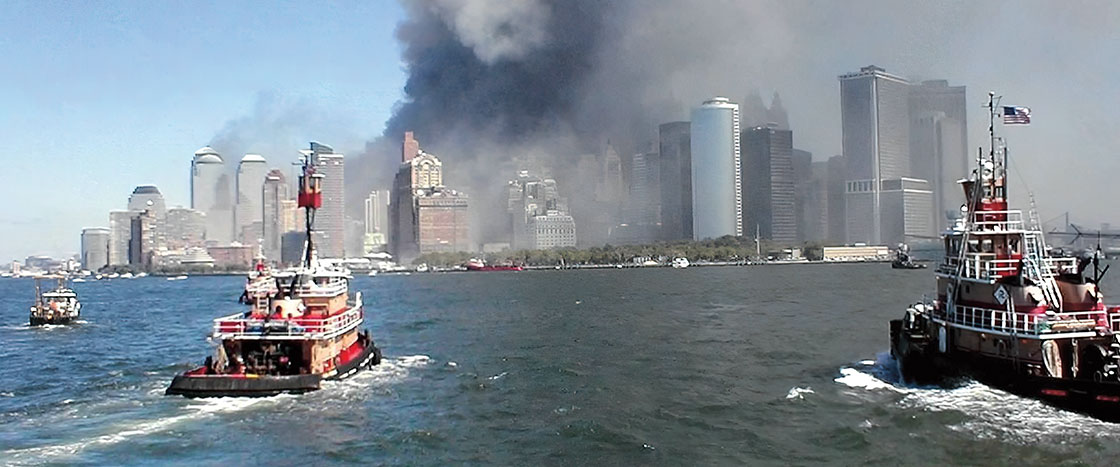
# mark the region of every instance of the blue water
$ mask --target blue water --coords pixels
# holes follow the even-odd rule
[[[933,286],[928,271],[894,271],[883,265],[791,265],[758,267],[425,274],[355,278],[354,287],[365,295],[368,326],[385,355],[384,364],[344,382],[328,382],[320,392],[264,398],[192,400],[162,395],[173,375],[197,364],[211,351],[205,339],[213,318],[241,310],[236,300],[244,279],[237,277],[196,277],[176,282],[153,277],[74,284],[85,306],[80,324],[32,329],[25,325],[33,288],[30,280],[0,279],[0,462],[15,464],[210,464],[555,465],[980,464],[1072,462],[1106,464],[1119,453],[1120,427],[1056,409],[973,383],[952,390],[901,386],[887,351],[887,321]]]

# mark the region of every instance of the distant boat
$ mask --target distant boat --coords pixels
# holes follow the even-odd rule
[[[76,278],[72,280],[72,282],[77,283],[85,282],[86,280],[82,278]]]
[[[30,307],[29,325],[35,326],[47,324],[66,324],[79,318],[81,306],[74,291],[67,286],[65,276],[36,276],[35,281],[35,304]],[[41,282],[44,278],[57,280],[57,286],[51,291],[43,292]]]
[[[652,260],[647,260],[642,263],[642,266],[647,267],[658,266],[661,264],[656,261]]]
[[[484,261],[479,259],[472,259],[463,266],[469,271],[522,271],[523,267],[511,264],[501,265],[486,265]]]
[[[683,257],[678,257],[673,260],[671,264],[673,268],[681,269],[689,267],[690,264],[688,259]]]
[[[188,278],[188,276],[184,275],[178,275],[180,276],[169,277],[165,280],[169,281],[173,281],[184,280]]]
[[[376,270],[370,270],[367,275],[367,276],[372,277],[376,276],[378,273],[378,271]]]
[[[429,272],[429,266],[425,263],[421,263],[423,264],[418,265],[415,270],[418,272],[422,273]]]
[[[127,272],[122,274],[118,277],[126,279],[130,279],[134,277],[132,273],[131,272]]]

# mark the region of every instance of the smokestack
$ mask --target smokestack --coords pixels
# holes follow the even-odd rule
[[[410,160],[418,155],[420,151],[418,141],[414,139],[412,131],[406,131],[404,134],[404,138],[402,144],[402,163]]]

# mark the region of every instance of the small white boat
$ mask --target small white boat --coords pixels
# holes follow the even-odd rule
[[[170,281],[175,281],[184,280],[188,278],[188,276],[184,275],[178,275],[180,276],[169,277],[165,280]]]
[[[690,264],[687,258],[681,257],[676,257],[672,262],[672,267],[674,268],[681,269],[689,267]]]
[[[71,282],[76,283],[81,283],[86,281],[85,279],[81,278],[76,278],[71,281]]]
[[[367,275],[367,276],[372,277],[377,276],[378,272],[377,270],[370,270]]]

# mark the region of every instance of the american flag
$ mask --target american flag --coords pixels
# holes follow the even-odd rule
[[[1029,107],[1003,106],[1003,124],[1030,124],[1030,111]]]

